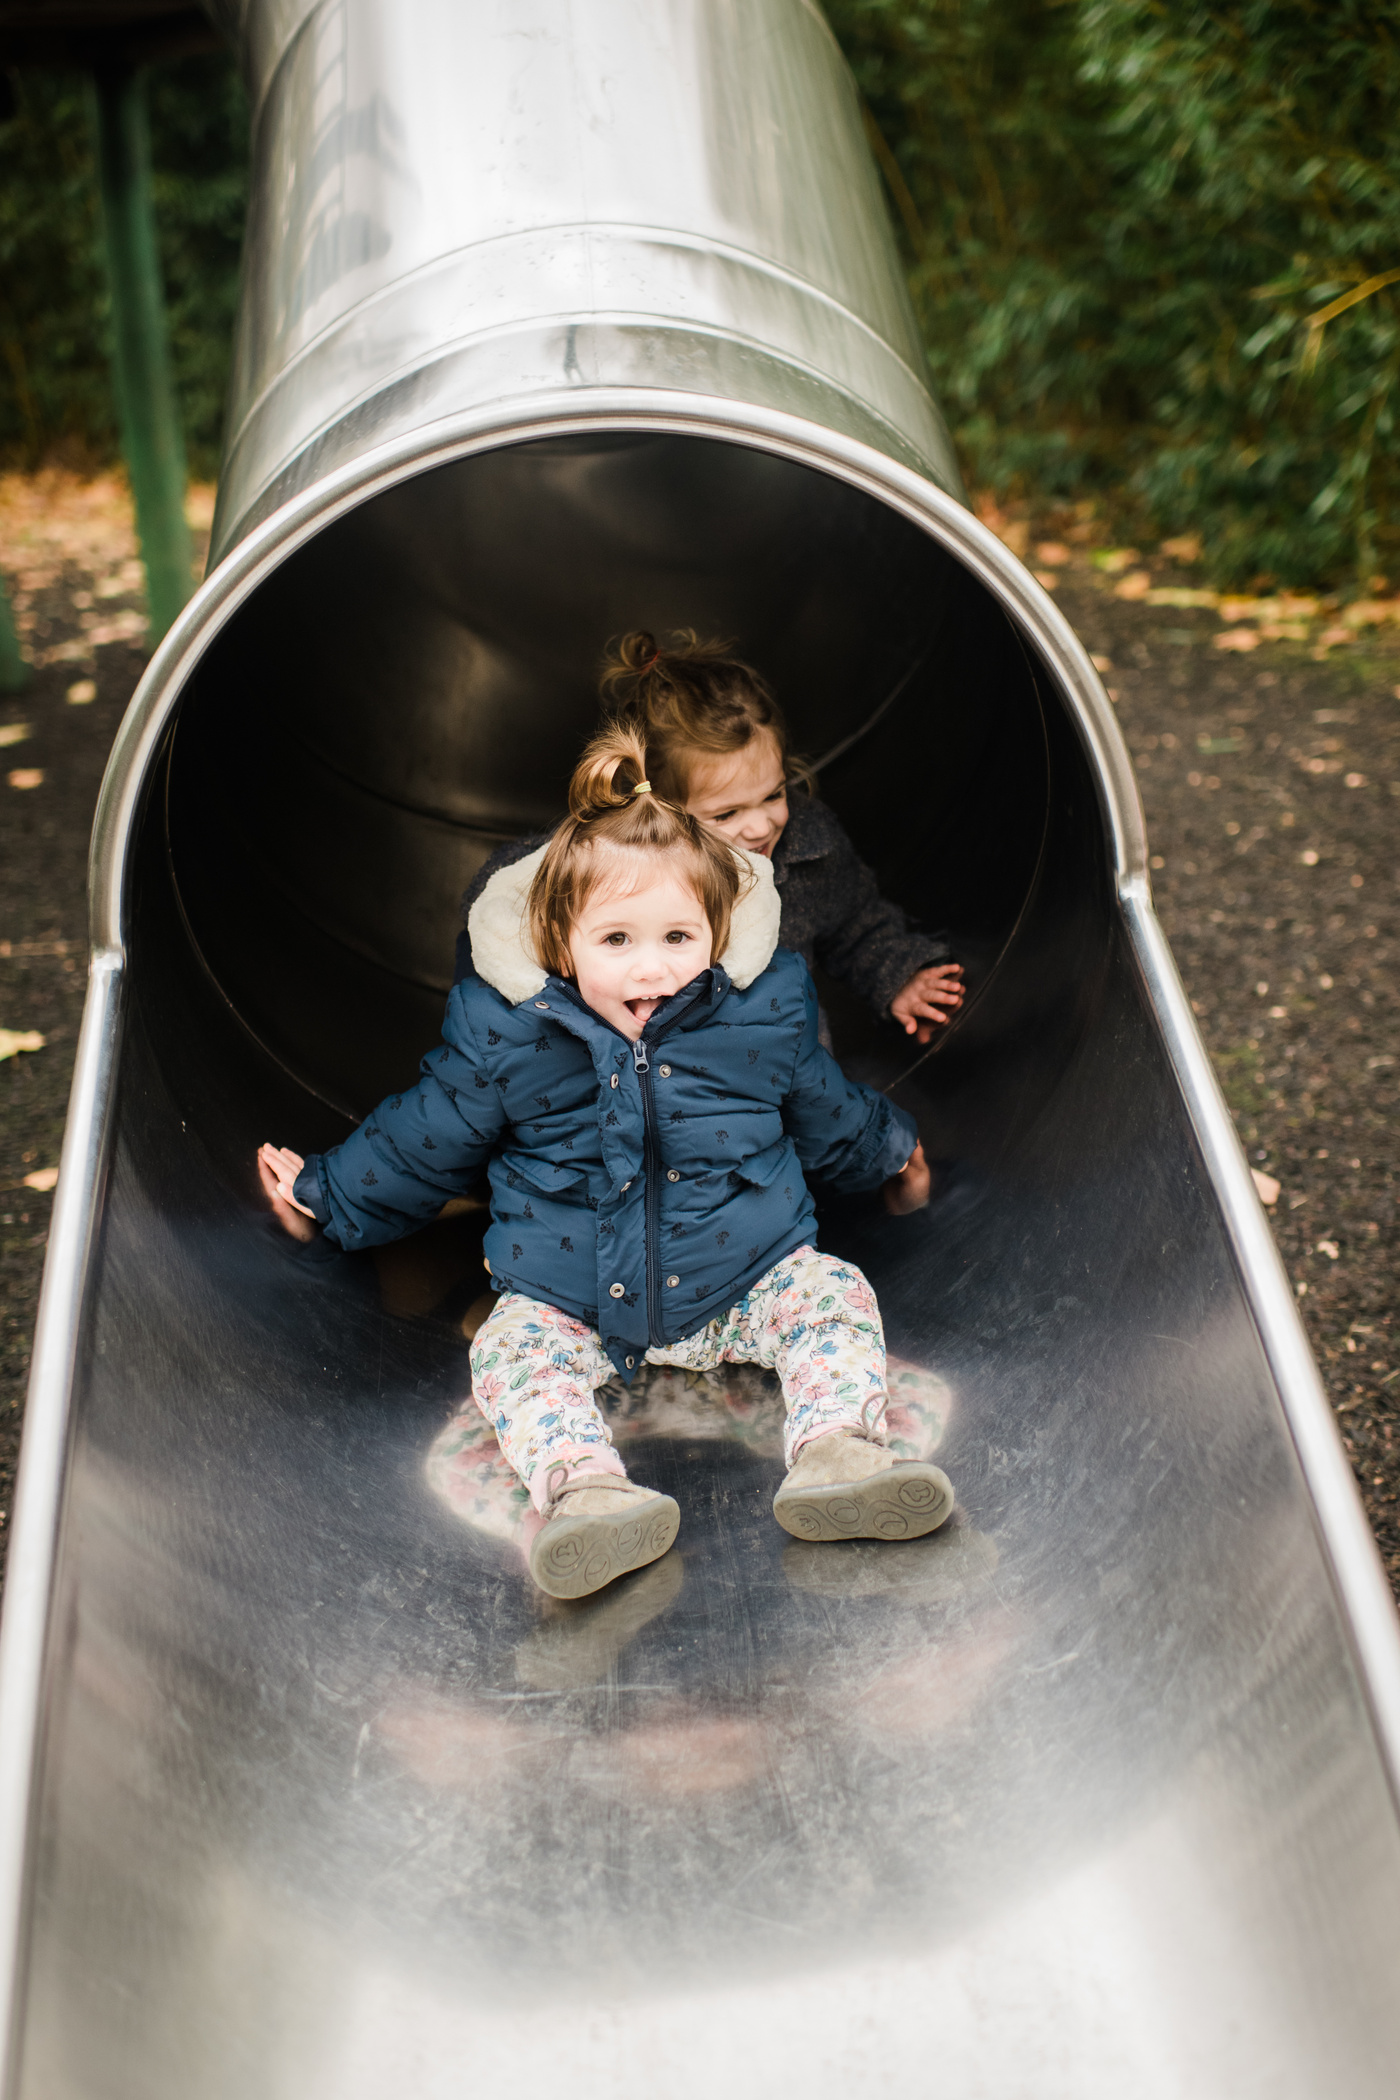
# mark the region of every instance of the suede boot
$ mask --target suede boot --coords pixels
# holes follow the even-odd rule
[[[679,1525],[679,1507],[673,1499],[640,1486],[617,1474],[585,1474],[563,1484],[544,1507],[544,1522],[530,1545],[529,1564],[532,1578],[551,1597],[570,1599],[592,1594],[625,1573],[660,1558],[673,1545]]]
[[[954,1491],[943,1470],[927,1462],[900,1460],[895,1453],[859,1431],[833,1431],[804,1445],[774,1498],[773,1511],[778,1523],[793,1536],[816,1543],[859,1538],[898,1540],[915,1539],[938,1528],[953,1513]]]

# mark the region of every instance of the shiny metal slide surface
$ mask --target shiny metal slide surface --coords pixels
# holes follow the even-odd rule
[[[114,751],[93,846],[93,974],[45,1284],[0,1647],[0,1980],[7,2014],[6,2100],[486,2100],[562,2087],[584,2099],[917,2094],[967,2100],[1391,2100],[1400,2045],[1400,1659],[1394,1612],[1268,1231],[1152,911],[1133,776],[1101,684],[1054,604],[965,508],[919,365],[851,89],[818,11],[799,0],[228,1],[254,89],[257,184],[218,565],[153,662]],[[899,1428],[954,1476],[956,1522],[916,1545],[805,1547],[773,1524],[779,1411],[763,1379],[653,1381],[614,1416],[630,1467],[682,1504],[677,1549],[591,1602],[545,1605],[525,1577],[517,1512],[482,1437],[440,1438],[468,1383],[462,1321],[481,1297],[480,1212],[470,1205],[378,1257],[310,1259],[270,1226],[251,1169],[259,1139],[321,1146],[414,1069],[440,1018],[462,888],[495,842],[556,815],[607,635],[634,624],[730,632],[781,689],[798,741],[888,894],[954,934],[974,996],[933,1055],[823,986],[843,1059],[915,1112],[940,1176],[933,1206],[912,1220],[823,1196],[823,1242],[866,1266],[884,1310]]]

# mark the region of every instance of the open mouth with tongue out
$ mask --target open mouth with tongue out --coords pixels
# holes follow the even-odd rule
[[[631,998],[624,1002],[629,1012],[643,1027],[663,1001],[658,997]]]

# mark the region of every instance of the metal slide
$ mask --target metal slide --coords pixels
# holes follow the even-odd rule
[[[255,198],[213,573],[154,659],[113,752],[93,846],[93,968],[40,1320],[0,1665],[0,1972],[9,2002],[8,2100],[605,2100],[910,2095],[975,2100],[1394,2100],[1400,2056],[1400,1661],[1394,1613],[1272,1243],[1152,911],[1132,772],[1097,676],[1054,604],[964,508],[905,302],[852,87],[816,5],[788,0],[242,0],[238,21],[255,101]],[[947,1044],[926,1057],[827,993],[841,1055],[917,1113],[942,1179],[927,1214],[828,1204],[826,1239],[868,1266],[883,1304],[905,1423],[957,1480],[958,1522],[916,1546],[802,1547],[772,1523],[777,1411],[766,1383],[657,1383],[617,1414],[636,1471],[683,1504],[678,1551],[591,1603],[545,1607],[530,1589],[490,1448],[438,1438],[467,1377],[460,1324],[483,1288],[475,1199],[381,1258],[310,1259],[275,1233],[255,1193],[255,1143],[324,1144],[414,1066],[439,1021],[462,887],[495,840],[557,814],[603,639],[629,625],[729,632],[775,681],[827,795],[895,898],[955,932],[975,993]]]

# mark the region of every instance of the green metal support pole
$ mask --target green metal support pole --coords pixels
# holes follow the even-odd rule
[[[172,382],[164,301],[151,196],[150,159],[144,76],[132,68],[94,74],[97,138],[103,226],[111,303],[114,377],[124,451],[133,491],[137,526],[147,578],[150,642],[158,643],[192,593],[192,549],[184,512],[186,473],[182,431]]]
[[[30,666],[22,655],[4,582],[0,578],[0,695],[16,694],[26,689],[31,675]]]

